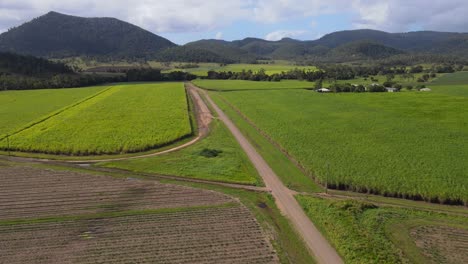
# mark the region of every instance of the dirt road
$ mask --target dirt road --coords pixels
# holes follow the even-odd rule
[[[202,93],[218,115],[219,119],[225,124],[234,136],[248,156],[259,173],[265,183],[266,187],[270,189],[275,199],[277,205],[281,211],[293,224],[300,235],[301,235],[307,246],[315,256],[319,263],[343,263],[342,259],[314,225],[306,215],[296,200],[292,191],[285,187],[279,178],[266,162],[229,118],[223,112],[211,99],[205,90],[197,89],[201,93]]]
[[[185,148],[194,144],[209,134],[210,124],[212,120],[212,116],[211,112],[194,87],[190,84],[186,84],[187,91],[191,97],[194,104],[194,108],[196,119],[197,117],[198,131],[197,136],[188,142],[183,144],[163,151],[147,154],[128,157],[115,158],[105,159],[81,160],[54,160],[34,158],[18,157],[11,157],[11,161],[40,162],[58,162],[77,164],[86,164],[102,162],[106,162],[127,160],[151,157],[165,154],[179,150]]]

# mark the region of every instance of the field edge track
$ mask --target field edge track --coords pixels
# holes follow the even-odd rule
[[[73,160],[65,160],[50,158],[51,159],[44,158],[20,157],[1,155],[0,156],[8,157],[17,161],[44,162],[59,162],[75,164],[87,164],[103,162],[107,162],[128,160],[153,157],[177,151],[192,145],[208,135],[210,131],[210,125],[213,118],[212,113],[193,85],[185,82],[185,88],[186,92],[190,97],[192,99],[196,120],[198,130],[195,138],[183,144],[165,150],[147,154],[124,157],[98,159],[100,158]],[[67,107],[67,109],[61,109],[62,112],[86,101],[84,100],[71,106]],[[106,91],[114,87],[110,87],[102,91],[98,94],[93,95],[92,98],[87,98],[87,100],[91,99]],[[61,113],[57,113],[52,116],[48,116],[48,118],[41,121],[42,122]],[[170,144],[175,144],[179,140]],[[29,127],[22,130],[28,129]]]
[[[227,116],[212,100],[206,91],[199,88],[195,88],[199,91],[210,104],[216,113],[219,119],[226,125],[247,155],[262,178],[267,188],[271,189],[271,193],[274,198],[277,205],[280,210],[291,222],[309,250],[316,258],[319,263],[328,263],[335,264],[343,263],[343,261],[337,252],[320,232],[305,213],[295,198],[294,193],[285,186],[268,164],[232,121]]]

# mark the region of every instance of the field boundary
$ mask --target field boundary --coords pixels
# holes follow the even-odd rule
[[[192,145],[194,144],[209,134],[210,128],[209,126],[213,117],[210,110],[193,86],[186,85],[186,94],[192,98],[193,106],[197,124],[198,132],[196,137],[186,143],[164,150],[141,155],[111,158],[104,158],[100,159],[98,156],[92,156],[96,158],[89,159],[61,160],[59,156],[43,153],[35,153],[40,154],[50,155],[50,158],[19,157],[14,158],[18,160],[45,162],[59,162],[79,164],[86,164],[102,162],[106,162],[127,160],[152,157],[176,151]],[[192,133],[178,139],[157,147],[160,148],[172,145],[178,142],[189,138],[195,135],[194,130]],[[74,156],[68,155],[64,157],[87,157],[85,156]],[[114,87],[110,87],[107,89],[99,93],[102,93]],[[26,154],[29,152],[23,152],[19,151],[17,152]],[[147,151],[139,151],[133,153],[145,152]],[[53,117],[51,116],[41,122]],[[192,108],[188,105],[189,111]],[[69,106],[67,109],[72,108],[73,106]],[[62,108],[62,112],[66,110]],[[53,116],[61,114],[57,113]],[[73,105],[75,106],[79,104],[79,103]],[[88,100],[93,98],[87,98]],[[126,154],[132,154],[131,152]],[[97,94],[92,97],[99,95]],[[30,154],[36,154],[34,153],[29,153]]]
[[[4,140],[8,137],[13,136],[26,130],[46,121],[66,111],[71,109],[96,97],[108,91],[113,88],[115,86],[111,86],[107,88],[88,97],[84,98],[84,99],[72,104],[60,109],[55,111],[44,117],[39,118],[37,121],[33,121],[22,128],[16,131],[1,138],[0,137],[0,141]]]
[[[252,121],[244,114],[237,108],[220,95],[218,95],[218,99],[219,98],[236,112],[243,119],[252,127],[278,150],[284,154],[296,167],[315,182],[323,187],[320,182],[318,182],[316,177],[304,167],[291,155],[278,143],[271,138],[267,133],[262,130]]]
[[[444,200],[437,196],[425,198],[415,195],[383,192],[376,189],[359,189],[347,184],[340,183],[334,184],[320,182],[318,178],[314,176],[314,174],[308,170],[285,149],[265,132],[261,129],[243,113],[220,94],[215,95],[233,110],[244,120],[256,130],[276,148],[280,151],[300,170],[307,176],[311,178],[314,182],[327,189],[342,191],[348,191],[358,193],[378,195],[378,196],[394,198],[417,201],[423,201],[428,203],[461,206],[468,207],[467,202],[460,199],[446,199]]]

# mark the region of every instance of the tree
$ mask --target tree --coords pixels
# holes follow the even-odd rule
[[[317,90],[321,89],[323,84],[323,80],[322,79],[318,79],[315,83],[314,85],[314,89]]]

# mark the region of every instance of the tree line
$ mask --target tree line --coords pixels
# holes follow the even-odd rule
[[[192,74],[180,71],[176,71],[167,73],[161,73],[161,71],[157,69],[131,69],[123,75],[112,76],[108,76],[97,74],[59,74],[53,75],[47,78],[33,76],[5,74],[0,74],[0,90],[18,90],[41,89],[49,88],[47,89],[67,88],[93,86],[107,83],[122,82],[155,81],[187,81],[195,79],[197,77]]]
[[[298,68],[273,74],[267,74],[263,68],[258,71],[244,70],[239,72],[227,71],[216,71],[212,70],[207,73],[206,79],[237,80],[263,81],[300,80],[312,81],[323,80],[351,80],[358,77],[369,78],[379,75],[393,76],[398,74],[403,76],[407,79],[415,79],[415,74],[422,73],[426,73],[417,81],[424,82],[431,78],[435,77],[435,73],[450,73],[462,70],[464,65],[455,65],[449,64],[435,65],[430,68],[426,69],[419,65],[411,67],[401,66],[394,66],[374,65],[364,66],[338,65],[321,65],[318,70],[307,70]]]

